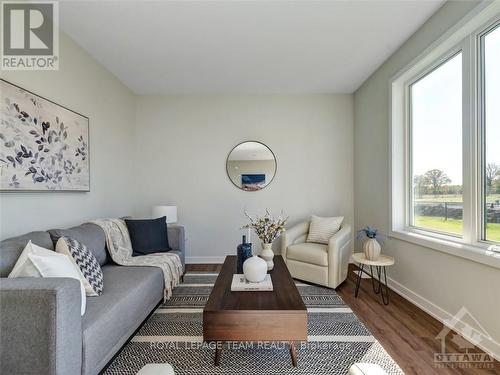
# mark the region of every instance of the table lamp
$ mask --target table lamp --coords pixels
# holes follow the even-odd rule
[[[153,206],[152,211],[152,218],[159,218],[165,216],[166,218],[166,223],[176,223],[177,221],[177,206],[169,206],[160,205],[156,206]]]

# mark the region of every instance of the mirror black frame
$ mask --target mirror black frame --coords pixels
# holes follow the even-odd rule
[[[260,141],[252,140],[247,140],[239,143],[231,149],[227,156],[226,161],[225,170],[226,168],[226,174],[231,183],[235,186],[238,190],[246,192],[257,192],[262,190],[268,187],[272,182],[277,174],[278,166],[276,155],[274,153],[271,148],[264,143]],[[245,143],[249,143],[250,142],[257,143],[262,145],[268,149],[271,153],[273,157],[275,165],[275,167],[273,176],[269,182],[262,188],[257,190],[247,190],[243,189],[234,182],[231,178],[229,174],[228,167],[229,158],[232,152],[239,146]]]

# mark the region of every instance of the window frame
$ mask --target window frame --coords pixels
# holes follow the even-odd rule
[[[462,72],[464,71],[463,67],[466,57],[464,52],[467,51],[466,41],[465,40],[450,49],[432,64],[427,66],[416,74],[410,77],[405,83],[405,110],[406,114],[405,119],[405,125],[407,137],[406,146],[406,150],[408,161],[406,166],[407,192],[407,206],[405,229],[416,233],[427,234],[441,238],[446,238],[451,237],[456,240],[463,240],[463,235],[456,235],[441,231],[418,227],[413,224],[414,216],[413,212],[414,208],[413,177],[413,130],[412,117],[413,113],[411,87],[444,65],[459,54],[461,54]],[[463,88],[463,75],[462,77],[462,110],[466,104],[466,94]],[[462,130],[462,166],[464,165],[464,135]],[[462,129],[464,128],[465,120],[462,113]],[[464,173],[462,170],[462,180]],[[464,211],[463,216],[466,216]]]
[[[487,164],[486,155],[486,129],[485,112],[486,108],[485,103],[485,60],[484,37],[495,29],[500,28],[500,17],[491,22],[485,27],[478,31],[474,34],[476,55],[477,72],[476,76],[477,106],[477,119],[478,129],[477,133],[479,138],[477,154],[478,154],[477,166],[479,173],[477,181],[478,185],[477,188],[479,193],[477,199],[478,215],[479,219],[476,225],[476,231],[478,235],[477,244],[494,245],[500,245],[500,243],[487,240],[486,235],[486,224],[487,224],[485,204],[486,200],[486,168]]]
[[[482,112],[484,95],[479,92],[483,71],[481,57],[481,38],[500,23],[500,2],[480,4],[403,69],[392,78],[389,85],[390,143],[390,213],[391,229],[388,236],[496,267],[500,269],[500,244],[485,240],[485,225],[483,201],[484,161],[482,140],[484,140],[484,116]],[[461,237],[441,232],[418,228],[411,225],[413,183],[411,169],[411,161],[410,86],[441,66],[459,52],[462,52],[462,167],[463,201],[463,232]]]

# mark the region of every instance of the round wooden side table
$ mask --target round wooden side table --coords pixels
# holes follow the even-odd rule
[[[355,293],[355,297],[357,298],[359,290],[362,274],[364,273],[370,276],[372,281],[372,287],[375,294],[381,294],[383,305],[389,305],[389,289],[387,285],[387,278],[386,267],[392,265],[396,262],[393,257],[381,254],[377,260],[368,260],[364,253],[355,253],[351,256],[355,262],[359,264],[359,269],[357,273],[357,277]],[[377,274],[378,284],[377,286],[374,279],[373,268],[374,266]],[[364,268],[365,266],[369,266],[370,272],[368,273]],[[384,280],[382,283],[382,275]],[[384,287],[385,289],[385,296],[384,293]]]

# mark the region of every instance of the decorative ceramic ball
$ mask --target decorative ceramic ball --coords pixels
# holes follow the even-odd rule
[[[255,255],[246,260],[243,264],[243,272],[246,279],[250,282],[255,282],[255,283],[263,281],[265,279],[267,272],[267,265],[266,261],[259,257]]]

